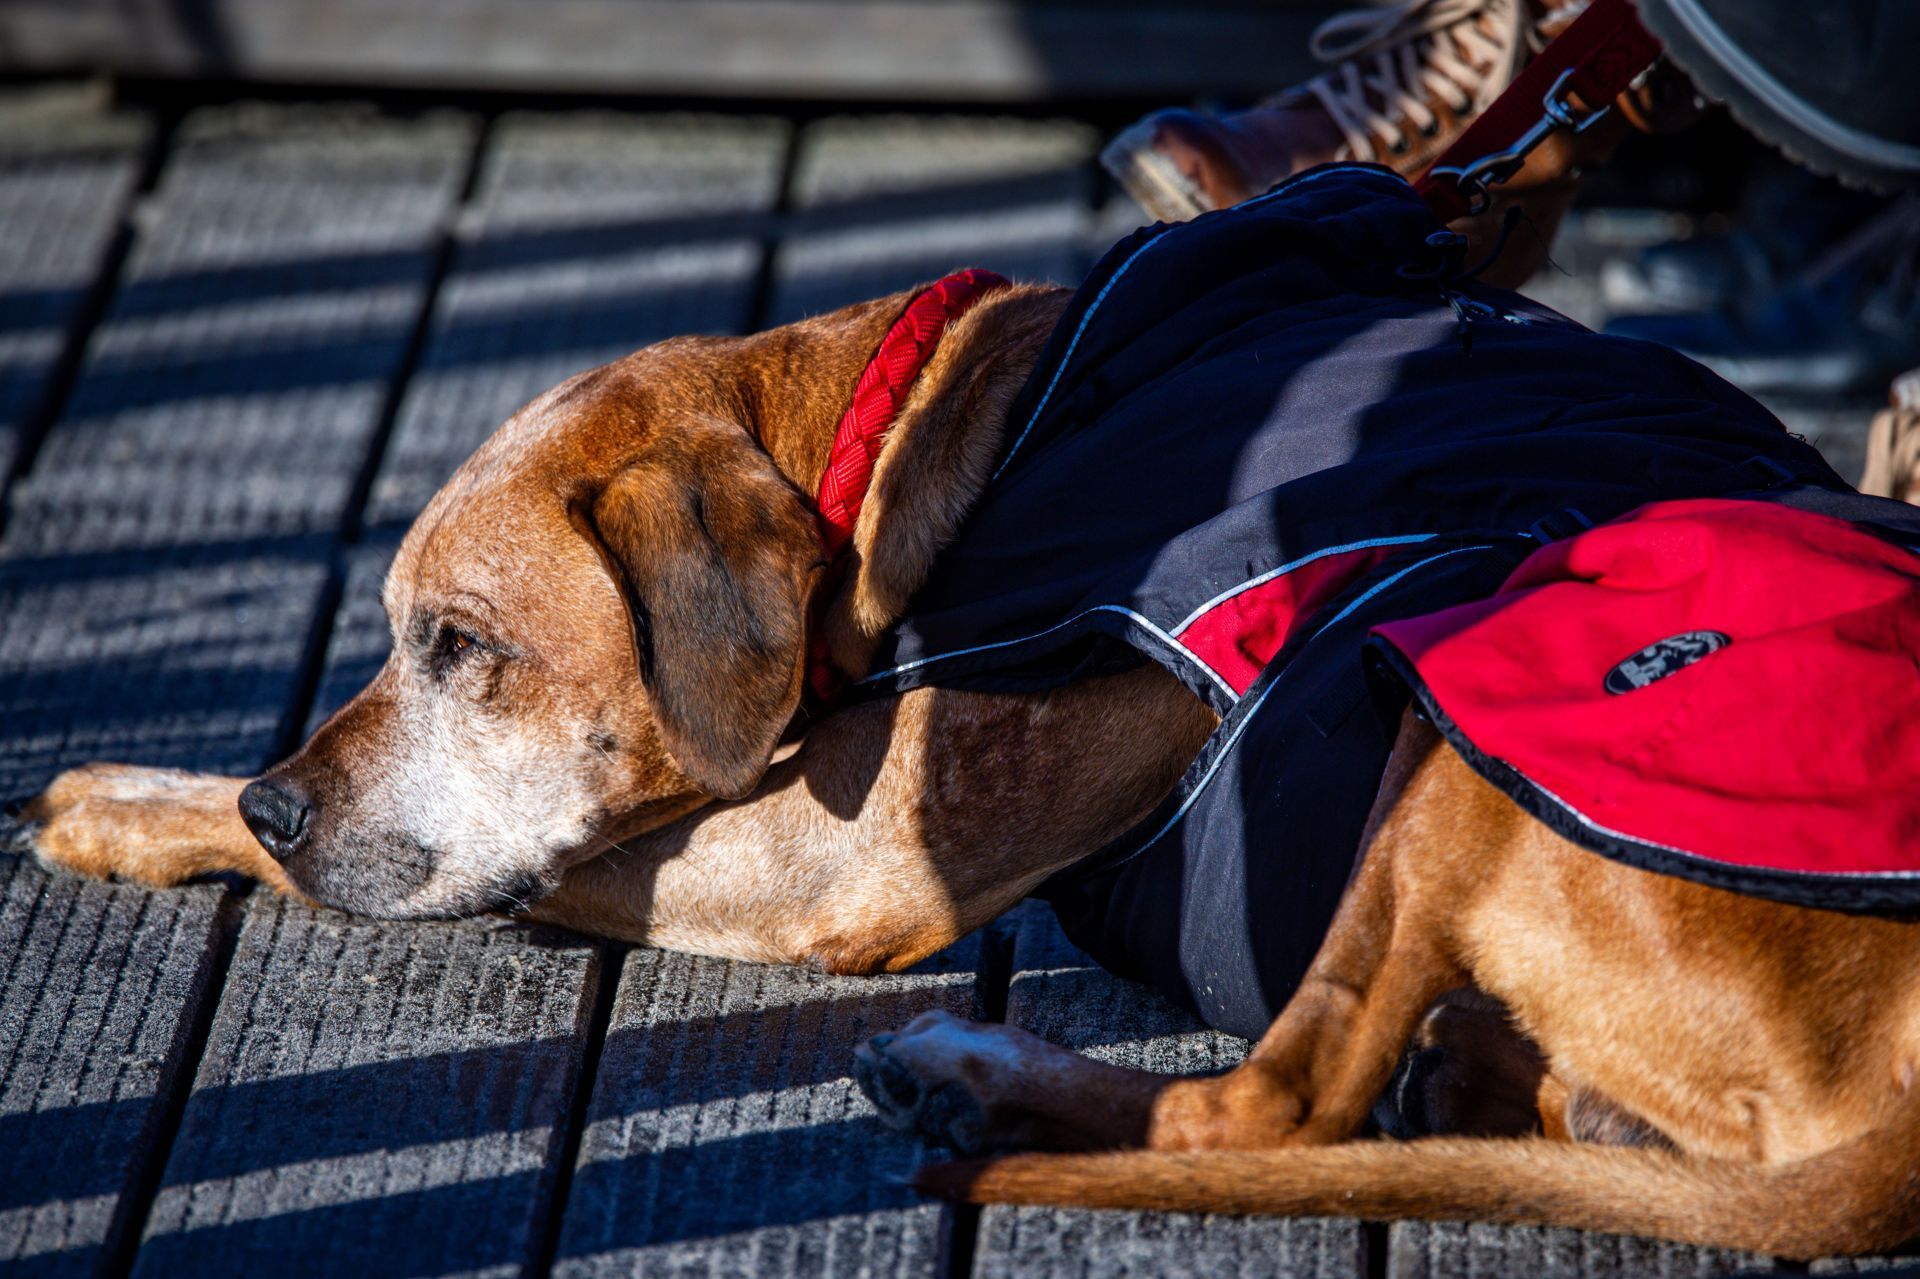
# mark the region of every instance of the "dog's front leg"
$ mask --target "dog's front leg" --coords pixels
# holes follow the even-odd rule
[[[255,879],[283,893],[298,896],[280,865],[270,857],[246,827],[238,810],[238,797],[248,779],[127,765],[91,764],[62,773],[23,809],[19,840],[49,866],[97,878],[118,878],[154,887],[170,887],[212,873],[235,873]]]
[[[1466,982],[1448,950],[1446,915],[1450,891],[1422,880],[1420,848],[1431,839],[1458,841],[1457,817],[1420,768],[1442,746],[1429,728],[1409,722],[1395,748],[1395,764],[1383,782],[1362,861],[1315,961],[1283,1013],[1241,1065],[1217,1078],[1183,1079],[1115,1068],[1077,1056],[1017,1029],[925,1015],[896,1035],[878,1036],[861,1051],[862,1080],[884,1115],[965,1151],[1036,1144],[1058,1149],[1135,1145],[1172,1150],[1251,1148],[1338,1141],[1359,1128],[1420,1020],[1438,996]]]

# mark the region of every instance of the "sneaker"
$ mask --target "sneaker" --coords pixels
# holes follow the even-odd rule
[[[1920,81],[1910,71],[1913,51],[1920,42],[1920,7],[1909,0],[1851,0],[1839,4],[1781,0],[1637,0],[1638,15],[1706,94],[1726,103],[1732,114],[1755,134],[1819,172],[1888,190],[1920,189]]]
[[[1920,504],[1920,369],[1913,369],[1894,380],[1889,396],[1889,407],[1875,416],[1870,429],[1865,467],[1858,487],[1861,493]]]
[[[1508,84],[1542,40],[1528,0],[1404,0],[1396,4],[1341,13],[1321,24],[1312,37],[1311,53],[1330,70],[1247,111],[1219,117],[1181,109],[1158,111],[1124,130],[1101,154],[1105,166],[1151,216],[1175,222],[1240,202],[1298,171],[1329,161],[1379,162],[1413,178],[1423,171]]]
[[[1616,317],[1605,326],[1607,333],[1653,341],[1678,349],[1753,394],[1829,398],[1872,392],[1894,375],[1920,361],[1920,196],[1895,201],[1806,271],[1782,287],[1743,306],[1694,313]]]

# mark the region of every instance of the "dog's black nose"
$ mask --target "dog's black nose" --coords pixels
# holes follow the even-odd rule
[[[308,832],[311,804],[294,784],[284,781],[257,780],[246,786],[240,794],[238,804],[243,820],[261,844],[276,861],[283,862],[300,848]]]

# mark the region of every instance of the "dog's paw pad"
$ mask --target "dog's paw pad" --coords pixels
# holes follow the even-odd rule
[[[917,1118],[917,1129],[923,1137],[965,1155],[981,1153],[991,1145],[992,1124],[980,1101],[963,1085],[953,1082],[944,1082],[924,1091]]]
[[[855,1082],[888,1126],[903,1131],[912,1131],[922,1098],[920,1081],[906,1065],[886,1054],[882,1040],[892,1041],[893,1036],[878,1036],[856,1049],[853,1070]]]
[[[980,1101],[961,1082],[924,1079],[911,1065],[887,1051],[898,1037],[883,1034],[856,1049],[853,1072],[856,1084],[874,1106],[883,1123],[897,1131],[908,1132],[963,1153],[971,1153],[984,1147],[989,1127],[988,1118]]]

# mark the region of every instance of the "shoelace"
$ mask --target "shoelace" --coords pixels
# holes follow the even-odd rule
[[[1520,0],[1403,0],[1402,4],[1348,11],[1327,19],[1314,31],[1309,48],[1317,60],[1337,67],[1301,86],[1319,102],[1345,137],[1345,159],[1375,161],[1377,139],[1398,155],[1411,145],[1402,120],[1431,137],[1440,121],[1428,102],[1438,99],[1460,115],[1475,108],[1475,90],[1508,51],[1480,28],[1479,18],[1491,14],[1504,28]]]

